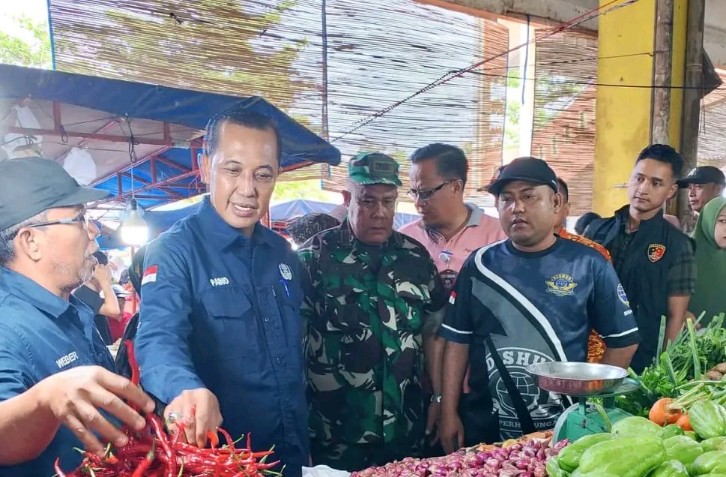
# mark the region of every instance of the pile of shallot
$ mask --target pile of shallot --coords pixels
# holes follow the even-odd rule
[[[550,439],[535,439],[522,443],[517,443],[508,447],[476,452],[458,452],[442,457],[423,459],[408,458],[388,464],[382,467],[373,467],[362,471],[354,472],[351,477],[425,477],[429,476],[444,477],[546,477],[545,465],[548,458],[557,455],[564,447],[568,445],[568,441],[564,440],[550,446]]]

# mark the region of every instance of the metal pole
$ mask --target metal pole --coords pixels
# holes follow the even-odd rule
[[[328,107],[328,48],[327,25],[326,0],[322,0],[321,9],[322,35],[322,83],[323,88],[322,93],[322,137],[327,141],[329,141],[329,130]]]
[[[655,34],[653,84],[651,119],[651,143],[669,144],[669,128],[671,93],[672,63],[672,44],[673,30],[674,0],[656,0],[656,30]]]
[[[687,171],[697,166],[698,139],[700,115],[700,102],[704,94],[703,85],[703,40],[704,34],[705,0],[688,0],[688,7],[685,68],[685,88],[683,98],[683,109],[681,133],[681,153],[685,161]],[[682,223],[686,225],[691,214],[688,203],[686,190],[682,190],[678,196],[678,202],[677,214]]]

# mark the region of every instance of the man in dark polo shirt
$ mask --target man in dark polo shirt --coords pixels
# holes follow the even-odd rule
[[[113,361],[94,325],[92,311],[70,292],[89,279],[97,260],[92,256],[98,247],[95,240],[100,231],[86,216],[85,203],[104,198],[107,192],[82,188],[56,161],[38,158],[27,158],[0,161],[0,477],[50,476],[54,474],[53,461],[59,457],[62,468],[73,469],[80,463],[83,455],[73,449],[81,446],[92,452],[103,452],[101,441],[124,446],[129,439],[107,419],[109,413],[136,430],[144,427],[144,419],[129,406],[152,411],[153,401],[129,381],[115,374]],[[103,407],[107,413],[96,410]]]
[[[639,154],[628,184],[629,204],[616,211],[613,217],[594,220],[585,231],[585,236],[605,246],[611,254],[613,265],[622,283],[639,327],[642,341],[632,361],[631,367],[638,373],[651,364],[657,352],[661,318],[666,317],[665,340],[674,340],[683,327],[690,297],[694,292],[696,275],[693,244],[689,238],[664,218],[663,207],[666,201],[674,196],[678,188],[677,181],[685,164],[682,158],[671,146],[656,144],[647,147]]]

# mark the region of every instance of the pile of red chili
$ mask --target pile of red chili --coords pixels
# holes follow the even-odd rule
[[[151,413],[147,418],[147,427],[141,432],[124,429],[130,440],[123,448],[108,451],[104,457],[86,452],[82,463],[76,470],[67,473],[62,471],[57,459],[55,467],[58,477],[140,477],[144,476],[155,477],[253,477],[282,474],[271,470],[279,465],[279,461],[267,463],[273,451],[253,452],[248,433],[245,448],[236,447],[232,437],[222,429],[218,429],[228,443],[220,448],[216,433],[210,433],[211,448],[198,448],[177,439],[183,431],[182,427],[173,435],[169,435],[164,428],[161,418]],[[132,370],[132,382],[139,384],[138,368],[131,343],[125,342],[129,352],[129,360]]]

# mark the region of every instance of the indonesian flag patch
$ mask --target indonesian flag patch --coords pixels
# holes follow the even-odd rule
[[[456,291],[452,291],[450,295],[449,302],[452,305],[454,305],[456,300]]]
[[[157,278],[157,274],[158,266],[154,265],[149,267],[144,270],[143,276],[141,284],[142,286],[146,284],[155,282]]]

